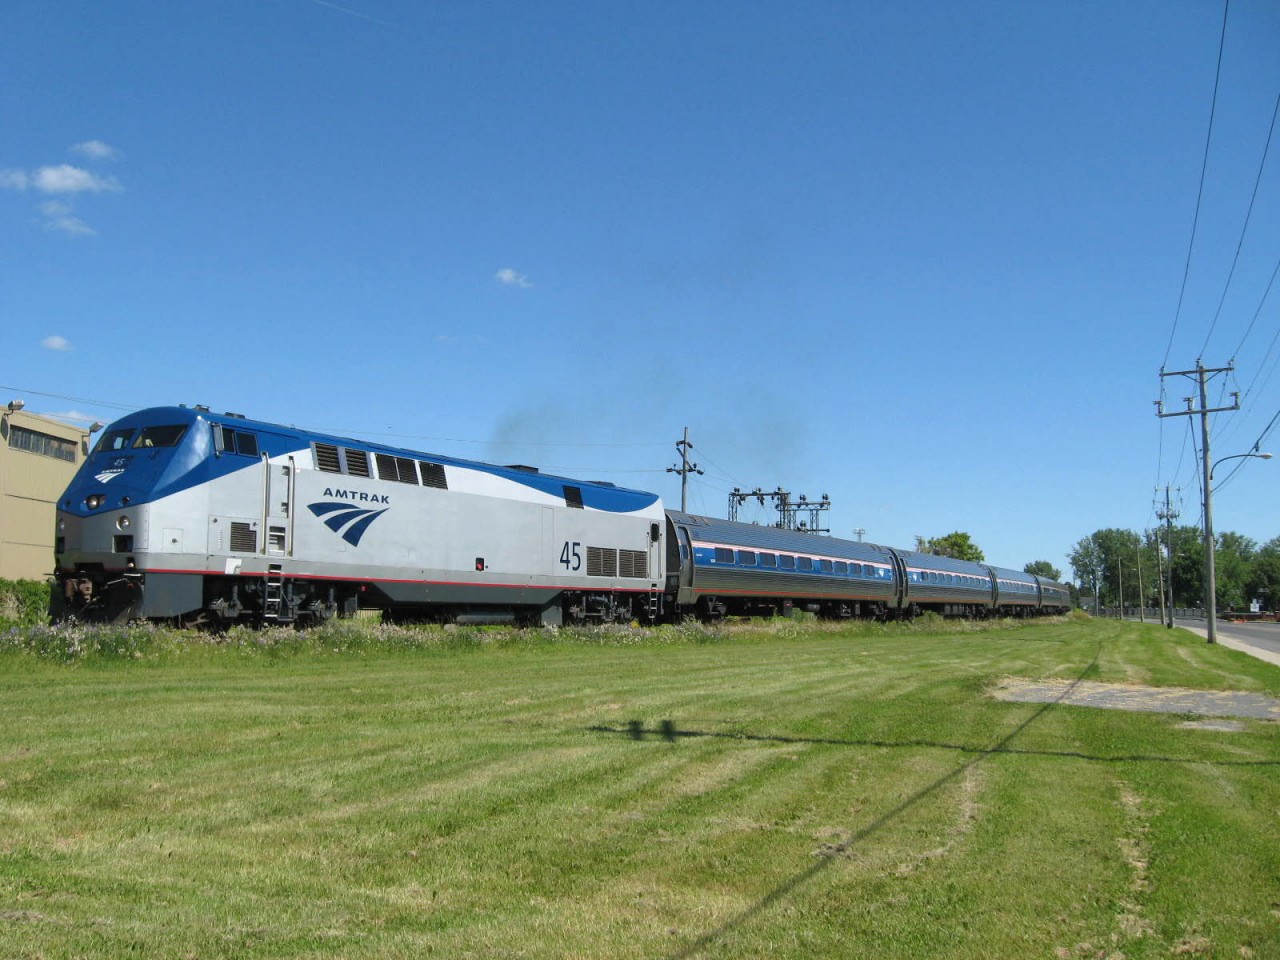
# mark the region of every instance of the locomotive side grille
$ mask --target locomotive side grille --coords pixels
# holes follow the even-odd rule
[[[352,476],[371,477],[369,459],[366,451],[348,448],[344,448],[346,457],[347,473]]]
[[[327,444],[315,443],[315,454],[317,469],[324,472],[341,473],[341,467],[336,446]]]
[[[421,472],[422,482],[424,486],[440,489],[449,489],[444,469],[441,464],[419,461],[419,465]]]
[[[247,522],[231,522],[230,547],[230,552],[256,553],[258,549],[257,534],[252,525]]]
[[[571,508],[584,509],[584,506],[581,487],[566,485],[564,487],[564,495],[567,506]]]
[[[644,579],[648,578],[647,561],[647,553],[642,551],[619,549],[618,576],[625,578],[635,578]]]
[[[376,457],[379,478],[406,483],[418,484],[417,472],[411,459],[378,453]]]
[[[614,577],[618,576],[618,550],[611,548],[604,548],[587,546],[587,576]]]

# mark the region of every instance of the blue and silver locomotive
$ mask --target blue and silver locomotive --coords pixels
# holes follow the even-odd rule
[[[55,548],[61,612],[104,619],[165,618],[198,621],[313,622],[368,606],[394,615],[552,623],[575,620],[655,619],[661,606],[663,510],[656,494],[551,476],[532,470],[435,456],[184,407],[147,409],[111,424],[59,502]]]
[[[784,615],[798,607],[832,617],[897,617],[929,610],[956,616],[1023,615],[1066,611],[1066,587],[1025,573],[892,548],[667,511],[656,494],[542,473],[530,467],[497,465],[429,454],[183,407],[165,407],[134,413],[109,426],[58,503],[54,617],[102,620],[167,619],[191,623],[314,623],[373,607],[387,618],[556,625],[568,622],[670,621],[692,613],[709,620],[729,615]]]

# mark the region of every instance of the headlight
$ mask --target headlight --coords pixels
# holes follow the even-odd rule
[[[117,523],[118,529],[123,530],[127,529],[130,525],[130,520],[128,516],[123,515],[118,518]]]
[[[89,510],[97,510],[103,503],[105,499],[104,495],[98,494],[87,496],[85,503]]]
[[[59,532],[65,531],[66,523],[65,519],[59,518],[57,522],[57,528]]]

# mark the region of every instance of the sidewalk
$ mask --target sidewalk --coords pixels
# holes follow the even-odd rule
[[[1253,646],[1227,635],[1220,624],[1217,631],[1217,642],[1222,646],[1245,653],[1280,667],[1280,654]],[[1207,639],[1207,627],[1190,626],[1179,624],[1180,628],[1196,634]]]

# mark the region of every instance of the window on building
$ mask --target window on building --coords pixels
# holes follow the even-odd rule
[[[10,426],[9,445],[16,449],[69,462],[75,462],[75,442],[18,426]]]

